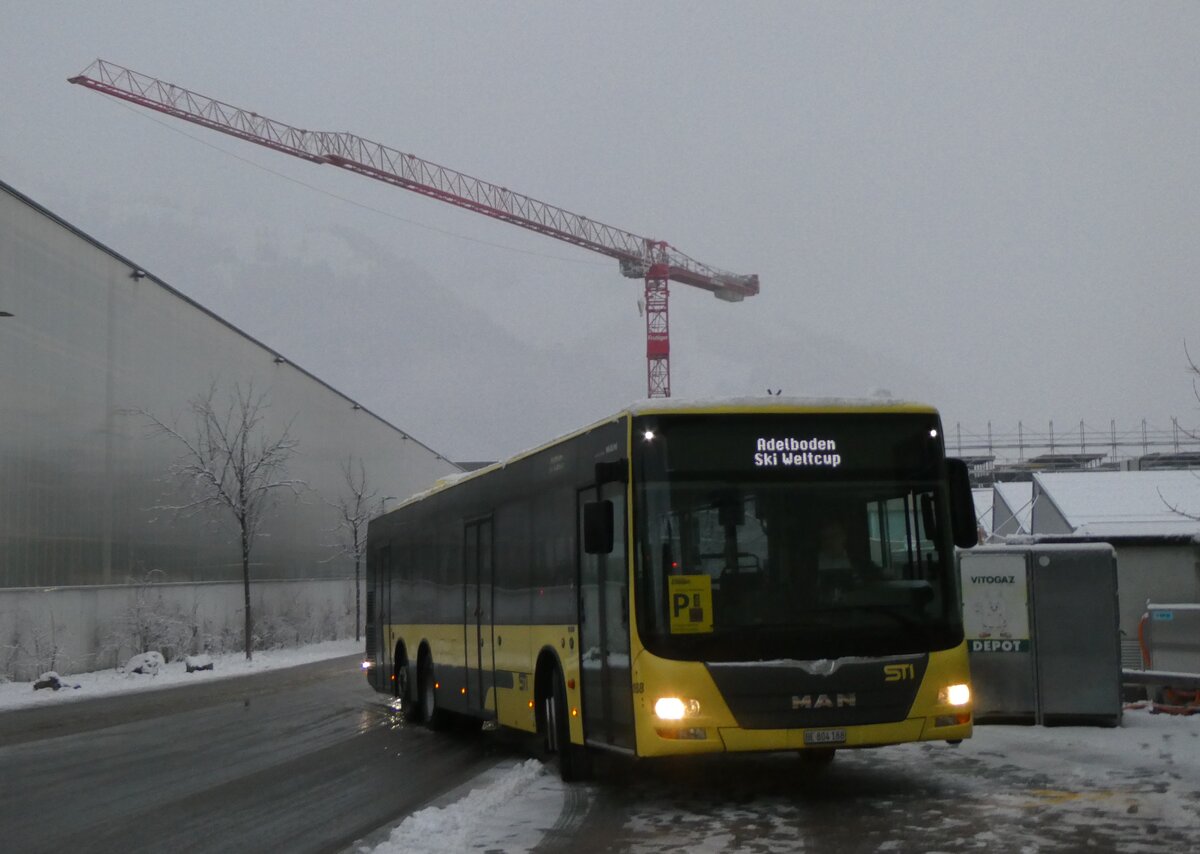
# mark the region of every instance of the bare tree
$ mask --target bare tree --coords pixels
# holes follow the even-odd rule
[[[327,502],[337,511],[338,517],[335,529],[340,540],[337,545],[338,555],[352,556],[354,561],[355,599],[355,641],[360,640],[361,609],[360,570],[366,547],[366,526],[372,516],[382,511],[383,500],[377,500],[377,490],[368,490],[368,482],[363,461],[349,458],[340,467],[346,491],[334,502]]]
[[[1200,367],[1192,356],[1185,340],[1184,345],[1185,356],[1188,363],[1187,371],[1191,378],[1194,398],[1200,403]],[[1184,430],[1185,435],[1192,439],[1200,439],[1200,435],[1190,431]]]
[[[290,422],[277,437],[269,437],[262,431],[262,420],[268,407],[266,394],[256,394],[252,385],[236,387],[223,407],[216,402],[217,391],[215,382],[207,392],[189,401],[192,422],[187,429],[171,426],[144,410],[137,411],[150,421],[154,433],[169,437],[182,448],[182,453],[170,468],[171,475],[183,483],[190,493],[188,500],[161,508],[181,514],[213,511],[232,514],[239,528],[244,590],[245,657],[251,660],[253,627],[250,593],[250,559],[255,540],[265,515],[272,507],[279,490],[288,490],[297,495],[303,486],[302,482],[287,478],[287,465],[299,443],[290,436]]]
[[[1185,354],[1188,364],[1187,370],[1191,377],[1194,398],[1200,403],[1200,367],[1192,357],[1185,341],[1184,346]],[[1157,489],[1160,499],[1167,508],[1176,514],[1200,522],[1200,516],[1196,512],[1183,509],[1179,505],[1168,500],[1162,493],[1161,489]],[[1181,432],[1190,439],[1200,440],[1200,435],[1195,432],[1180,428]],[[1192,471],[1193,476],[1197,476],[1195,471]]]

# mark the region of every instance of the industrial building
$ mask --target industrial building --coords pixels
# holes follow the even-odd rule
[[[1106,543],[1116,548],[1121,646],[1125,667],[1141,668],[1148,656],[1168,661],[1175,670],[1200,673],[1200,634],[1194,629],[1200,620],[1200,479],[1196,472],[1150,467],[1142,470],[1116,471],[1037,472],[1025,483],[996,482],[993,488],[991,541],[1022,546],[1064,544]],[[1190,636],[1190,640],[1165,651],[1147,642],[1146,614],[1159,615],[1149,626],[1159,638],[1168,637],[1168,629]]]
[[[403,499],[458,468],[433,450],[184,295],[138,264],[107,247],[0,181],[0,581],[0,677],[34,665],[29,637],[35,633],[62,650],[55,665],[64,672],[101,663],[100,649],[129,599],[118,591],[150,585],[175,608],[205,614],[222,595],[216,587],[241,580],[240,540],[236,523],[218,514],[185,515],[164,509],[178,502],[184,486],[169,473],[181,450],[177,442],[154,432],[149,416],[189,430],[189,403],[213,389],[219,407],[239,389],[263,396],[261,434],[269,438],[287,432],[298,444],[287,465],[287,476],[301,485],[295,494],[281,495],[262,525],[252,553],[252,578],[302,610],[319,610],[324,600],[335,598],[334,617],[344,620],[347,600],[353,615],[353,559],[339,552],[333,503],[348,489],[341,468],[348,461],[362,465],[376,499]],[[214,611],[208,633],[220,633]],[[115,658],[120,644],[106,645]]]

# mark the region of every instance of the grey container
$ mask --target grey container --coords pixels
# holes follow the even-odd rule
[[[964,614],[974,692],[975,721],[981,723],[1085,724],[1116,727],[1121,721],[1121,671],[1116,553],[1109,544],[1044,544],[979,547],[959,554]]]

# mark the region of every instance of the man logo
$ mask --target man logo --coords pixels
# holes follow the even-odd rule
[[[852,693],[846,694],[838,694],[833,699],[827,694],[792,696],[792,710],[854,707],[856,703],[856,694]]]
[[[908,663],[904,664],[893,664],[884,666],[885,681],[890,682],[915,679],[915,667],[911,664]]]

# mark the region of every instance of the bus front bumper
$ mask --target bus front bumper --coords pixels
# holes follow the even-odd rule
[[[916,718],[890,723],[816,729],[745,729],[733,727],[655,728],[655,738],[640,740],[638,753],[643,756],[660,756],[731,752],[799,751],[817,749],[856,749],[920,741],[941,741],[956,742],[971,736],[973,728],[969,715],[962,724],[959,718]]]

